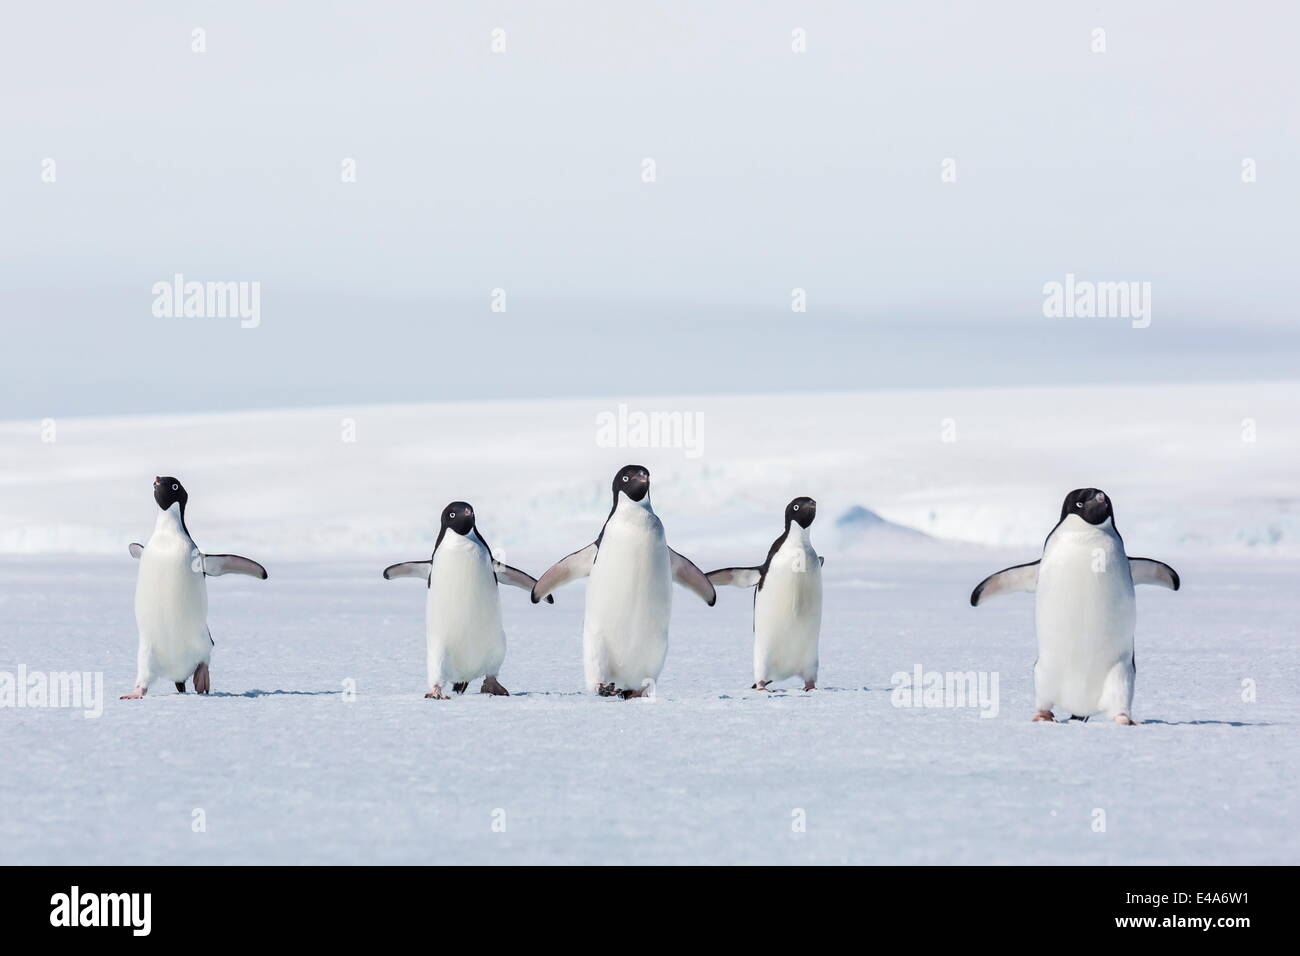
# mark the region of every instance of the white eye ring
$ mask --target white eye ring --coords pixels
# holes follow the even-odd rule
[[[1083,503],[1081,502],[1076,502],[1076,506],[1077,508],[1081,508],[1083,507]]]
[[[793,508],[794,511],[798,511],[800,506],[798,505],[794,505]]]
[[[178,485],[173,483],[172,488],[173,491],[178,490]]]
[[[456,517],[456,513],[454,511],[449,513],[449,517],[453,519]]]
[[[629,480],[629,476],[623,476],[622,479],[623,482],[628,482]]]

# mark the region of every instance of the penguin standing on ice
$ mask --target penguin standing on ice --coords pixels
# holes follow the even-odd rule
[[[143,698],[152,680],[160,677],[174,682],[178,691],[184,693],[186,680],[192,678],[195,692],[206,695],[210,690],[210,660],[214,644],[206,622],[207,606],[206,577],[228,574],[241,574],[265,580],[269,575],[258,562],[232,554],[202,554],[193,541],[184,522],[188,493],[175,477],[155,477],[152,493],[160,511],[153,533],[146,544],[131,543],[129,553],[140,561],[135,598],[135,608],[139,637],[137,673],[134,690],[121,699]]]
[[[1046,539],[1041,560],[1001,570],[982,581],[970,596],[972,607],[997,594],[1019,591],[1035,592],[1038,657],[1034,669],[1036,708],[1035,721],[1054,721],[1053,709],[1060,708],[1079,720],[1100,713],[1122,724],[1134,724],[1132,705],[1136,670],[1134,649],[1135,585],[1148,584],[1179,590],[1179,575],[1168,565],[1148,558],[1129,558],[1114,522],[1111,500],[1100,489],[1088,488],[1071,491],[1064,500],[1060,520]]]
[[[797,676],[803,679],[805,692],[815,689],[818,669],[818,647],[822,608],[821,568],[824,562],[811,545],[809,529],[816,515],[816,502],[807,496],[792,499],[785,509],[785,530],[773,543],[763,564],[756,567],[734,567],[712,571],[706,576],[715,586],[728,585],[744,588],[755,587],[754,606],[754,689],[766,690],[769,683]]]
[[[430,560],[394,564],[383,571],[384,579],[415,577],[427,581],[426,620],[427,665],[430,689],[425,698],[448,699],[447,688],[462,694],[471,680],[483,677],[480,693],[509,696],[497,678],[506,653],[506,639],[502,622],[498,584],[505,583],[531,592],[537,581],[530,575],[496,561],[476,526],[476,513],[467,502],[453,501],[442,510],[440,531]]]
[[[643,465],[627,465],[614,476],[612,508],[595,542],[559,561],[543,574],[531,593],[534,604],[571,580],[590,576],[586,597],[583,637],[585,682],[588,688],[604,696],[639,697],[652,687],[662,670],[666,658],[673,581],[685,586],[712,607],[717,600],[714,587],[696,565],[667,546],[663,525],[654,512],[649,499],[650,475]]]

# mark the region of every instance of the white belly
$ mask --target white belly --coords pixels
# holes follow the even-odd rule
[[[600,683],[613,683],[620,689],[641,690],[647,681],[657,681],[666,658],[672,595],[671,564],[662,525],[654,514],[638,507],[616,512],[607,523],[587,589],[584,625],[584,667],[587,686],[594,690]]]
[[[773,557],[762,587],[756,594],[754,610],[754,665],[756,682],[783,680],[796,675],[810,681],[816,679],[818,663],[818,646],[822,606],[822,585],[820,564],[811,548],[783,546]]]
[[[1134,650],[1135,600],[1128,560],[1118,539],[1100,531],[1056,533],[1046,549],[1040,565],[1036,593],[1036,624],[1039,651],[1035,674],[1037,697],[1077,716],[1087,716],[1098,712],[1104,681],[1116,665],[1132,661]]]
[[[135,609],[142,658],[147,657],[147,674],[178,682],[190,678],[199,664],[211,660],[212,643],[206,622],[207,606],[206,579],[199,564],[196,571],[192,542],[178,534],[159,530],[152,536],[141,554],[135,599]]]
[[[468,538],[449,532],[437,549],[432,561],[426,607],[427,665],[430,685],[463,682],[499,672],[506,652],[506,642],[501,615],[498,588],[488,553]]]

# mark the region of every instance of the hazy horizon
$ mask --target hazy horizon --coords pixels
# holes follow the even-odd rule
[[[1293,43],[1300,11],[1248,3],[1228,19],[1215,4],[1096,4],[1081,12],[1026,3],[881,6],[572,4],[549,12],[513,4],[352,6],[176,3],[152,11],[84,5],[16,9],[0,42],[0,122],[7,148],[0,158],[0,312],[5,321],[0,418],[494,398],[844,390],[1097,382],[1244,381],[1292,378],[1300,364],[1293,210],[1300,207]],[[1150,283],[1150,318],[1045,318],[1043,285],[1070,275],[1089,282]],[[179,318],[154,315],[154,286],[178,275],[195,282],[259,284],[256,328],[228,316]]]

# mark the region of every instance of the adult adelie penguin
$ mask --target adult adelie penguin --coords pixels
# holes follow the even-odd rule
[[[667,546],[663,525],[650,506],[650,472],[642,465],[627,465],[616,474],[612,484],[613,506],[595,542],[561,560],[545,572],[532,591],[532,601],[537,602],[565,583],[590,575],[586,598],[583,636],[585,681],[588,688],[604,696],[639,697],[659,678],[666,657],[673,581],[685,586],[711,606],[717,601],[714,587],[696,565]]]
[[[824,562],[811,545],[809,529],[816,515],[816,502],[808,497],[797,497],[786,506],[784,531],[772,544],[763,565],[755,567],[734,567],[712,571],[706,576],[715,586],[730,585],[744,588],[755,587],[754,606],[754,689],[766,690],[769,683],[797,676],[803,679],[805,692],[815,689],[818,667],[818,647],[822,608],[821,568]]]
[[[507,697],[508,692],[497,678],[506,653],[506,640],[501,615],[498,583],[505,583],[530,591],[537,581],[524,572],[496,561],[477,528],[474,510],[467,502],[453,501],[442,510],[441,527],[430,560],[394,564],[383,571],[384,579],[415,577],[427,581],[426,620],[427,668],[430,688],[425,698],[448,699],[447,688],[462,694],[472,679],[484,678],[479,692]]]
[[[202,553],[192,539],[184,522],[188,493],[175,477],[155,477],[152,494],[160,510],[153,533],[146,544],[131,543],[129,553],[140,561],[135,598],[135,608],[139,637],[137,673],[134,691],[121,699],[142,699],[154,677],[173,681],[178,691],[184,692],[186,680],[192,678],[195,691],[202,694],[210,693],[210,660],[214,644],[207,625],[207,577],[228,574],[241,574],[261,579],[269,577],[259,563],[237,555]]]
[[[991,596],[1014,591],[1035,591],[1038,656],[1034,670],[1036,705],[1035,721],[1054,721],[1053,709],[1060,708],[1079,720],[1101,713],[1121,724],[1134,724],[1132,705],[1135,677],[1134,631],[1136,615],[1134,585],[1149,584],[1179,590],[1180,578],[1170,566],[1148,558],[1130,558],[1115,526],[1111,500],[1097,488],[1072,490],[1064,500],[1060,520],[1046,539],[1041,560],[1005,569],[987,578],[974,589],[969,602],[975,607]]]

